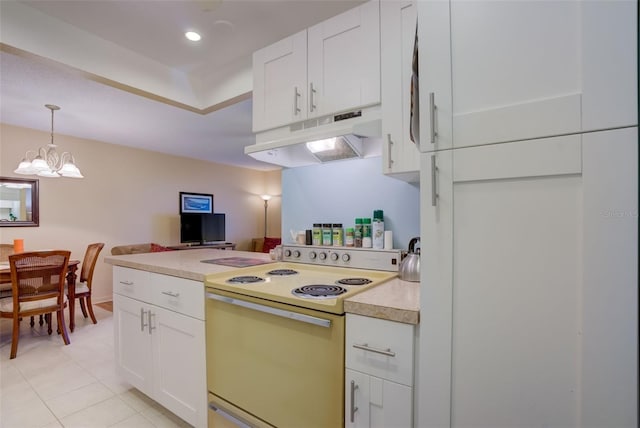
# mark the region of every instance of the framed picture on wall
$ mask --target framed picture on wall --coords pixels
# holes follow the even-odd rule
[[[213,195],[207,194],[180,192],[180,214],[189,213],[213,213]]]

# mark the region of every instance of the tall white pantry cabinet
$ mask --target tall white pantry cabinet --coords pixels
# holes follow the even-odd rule
[[[490,426],[637,427],[638,421],[638,166],[637,5],[636,1],[506,2],[419,1],[421,141],[421,226],[422,248],[421,309],[417,367],[416,426]]]

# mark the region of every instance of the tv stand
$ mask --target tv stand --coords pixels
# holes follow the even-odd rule
[[[195,244],[184,244],[176,246],[169,246],[168,248],[175,250],[203,249],[225,249],[235,250],[236,244],[229,242],[209,242],[211,243]]]

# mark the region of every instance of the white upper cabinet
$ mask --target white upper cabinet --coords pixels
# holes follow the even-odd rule
[[[327,20],[308,29],[308,104],[309,118],[340,112],[356,107],[376,104],[380,102],[380,21],[379,2],[375,0],[364,4]]]
[[[254,87],[253,92],[253,132],[262,131],[308,119],[346,111],[351,109],[380,103],[380,23],[379,0],[372,0],[258,51],[253,54]]]
[[[420,61],[420,95],[422,120],[427,128],[422,135],[434,128],[434,144],[427,138],[422,141],[421,150],[427,151],[513,141],[633,125],[637,125],[637,3],[629,1],[580,1],[562,2],[514,1],[504,2],[482,1],[453,1],[448,2],[419,2],[420,54],[425,56]],[[448,6],[449,19],[444,19],[432,10],[444,9]],[[435,97],[433,114],[429,108],[431,92]],[[452,72],[446,73],[449,62]],[[439,28],[433,25],[438,18]],[[449,135],[449,121],[453,131]],[[437,43],[439,48],[428,48]]]
[[[410,137],[412,68],[417,19],[416,4],[412,1],[395,1],[383,0],[380,7],[381,11],[381,59],[382,107],[382,130],[384,146],[382,151],[384,173],[409,182],[419,182],[419,150]]]
[[[307,70],[307,32],[305,30],[253,53],[253,132],[279,126],[307,118],[306,100]]]

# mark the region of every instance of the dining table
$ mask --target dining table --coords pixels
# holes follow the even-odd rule
[[[70,317],[69,324],[70,331],[73,332],[75,327],[75,289],[77,277],[76,273],[81,260],[69,260],[66,274],[67,292],[69,303],[69,313]],[[11,272],[8,262],[0,262],[0,284],[11,283]],[[5,297],[9,297],[12,293],[10,289],[6,291],[0,291],[0,298]]]

